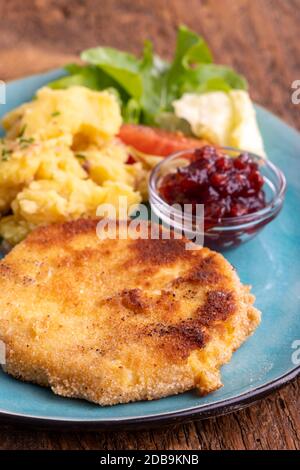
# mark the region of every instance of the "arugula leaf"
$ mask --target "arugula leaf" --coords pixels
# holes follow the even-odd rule
[[[130,95],[138,99],[142,94],[142,83],[139,71],[139,60],[134,55],[111,48],[107,47],[97,47],[83,52],[81,55],[82,60],[83,60],[98,67],[117,82]]]
[[[245,79],[229,67],[212,63],[213,59],[212,55],[204,39],[199,36],[184,26],[181,26],[178,32],[175,58],[168,73],[167,84],[168,98],[166,104],[167,110],[172,102],[186,92],[203,93],[211,91],[223,91],[227,92],[233,89],[247,89],[247,83]]]
[[[66,76],[49,83],[48,86],[53,89],[64,89],[68,88],[72,86],[84,86],[92,89],[97,90],[99,89],[97,81],[94,76],[88,77],[84,74],[76,74],[74,75]]]
[[[156,115],[160,113],[164,108],[164,98],[165,74],[166,64],[159,62],[153,53],[153,46],[150,41],[146,41],[144,45],[143,57],[140,63],[140,74],[143,86],[143,92],[140,99],[143,121],[146,124],[153,124]]]
[[[173,62],[171,66],[169,75],[172,76],[176,73],[180,72],[184,69],[188,69],[198,64],[208,63],[212,63],[213,59],[211,52],[207,44],[204,39],[183,25],[181,25],[178,30],[177,37],[175,54]]]
[[[75,63],[69,63],[71,64],[66,64],[64,68],[65,68],[65,70],[69,72],[69,73],[74,75],[75,74],[79,73],[85,69],[87,69],[87,67],[83,67],[82,65]],[[89,67],[90,71],[92,68],[93,67]]]
[[[65,88],[76,85],[81,86],[85,86],[92,89],[97,90],[109,87],[113,84],[111,78],[100,72],[102,71],[95,67],[89,66],[74,66],[74,63],[69,65],[65,66],[65,70],[69,72],[71,75],[66,76],[52,82],[47,86],[49,86],[54,89]]]
[[[48,86],[53,89],[64,89],[73,86],[83,86],[95,90],[109,90],[114,92],[119,97],[122,102],[126,102],[129,98],[128,93],[111,77],[96,66],[91,65],[85,66],[81,66],[77,64],[67,64],[64,69],[71,75],[68,75],[49,83]]]
[[[193,71],[193,67],[199,64],[205,64],[213,62],[212,55],[204,39],[183,25],[180,25],[177,35],[176,47],[174,59],[167,73],[166,80],[166,91],[165,96],[166,100],[165,104],[167,109],[173,100],[179,97],[180,88],[183,78],[187,76],[189,71]]]
[[[186,73],[182,75],[181,80],[180,92],[181,96],[185,92],[201,92],[222,90],[223,91],[228,91],[232,89],[247,89],[247,82],[245,78],[235,72],[232,68],[225,66],[214,64],[203,64],[193,69],[191,69]]]
[[[141,118],[141,107],[137,101],[133,98],[130,98],[122,107],[122,114],[124,122],[129,123],[137,124],[140,122]]]

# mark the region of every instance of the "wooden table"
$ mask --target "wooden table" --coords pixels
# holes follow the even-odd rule
[[[177,25],[183,22],[206,37],[218,62],[230,64],[246,75],[249,81],[253,98],[279,115],[296,127],[300,128],[300,107],[291,103],[291,83],[300,77],[300,43],[299,38],[300,0],[93,0],[25,0],[0,0],[0,79],[7,80],[58,66],[75,59],[82,49],[100,44],[110,45],[139,52],[144,38],[153,39],[158,52],[168,58],[172,53]],[[139,432],[72,432],[25,430],[12,426],[0,428],[0,449],[166,449],[300,449],[300,379],[266,399],[242,411],[214,419],[158,430]]]

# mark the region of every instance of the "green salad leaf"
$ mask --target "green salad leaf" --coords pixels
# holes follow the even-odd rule
[[[98,67],[109,76],[113,79],[131,96],[137,99],[141,97],[143,91],[139,65],[140,61],[134,56],[128,53],[107,47],[97,47],[97,48],[86,50],[81,55],[81,59],[86,62],[94,65]]]
[[[181,93],[188,92],[201,92],[221,90],[224,91],[228,91],[232,89],[247,89],[247,83],[244,77],[237,74],[234,70],[229,67],[215,64],[201,64],[197,67],[190,70],[182,77],[181,86]]]
[[[158,127],[167,131],[174,132],[178,131],[182,132],[185,136],[193,136],[192,128],[189,122],[182,118],[180,118],[171,112],[162,112],[156,117],[155,123]]]
[[[189,74],[194,72],[199,65],[206,64],[211,64],[213,59],[210,51],[204,39],[184,26],[181,26],[178,31],[176,44],[176,48],[173,62],[170,65],[167,75],[167,86],[169,93],[174,92],[175,97],[177,97],[178,87],[185,79]]]
[[[115,90],[121,101],[126,102],[131,96],[111,77],[98,67],[90,65],[86,66],[82,66],[77,64],[67,64],[64,69],[70,74],[47,84],[53,89],[64,89],[73,86],[83,86],[95,90]]]
[[[233,89],[247,89],[247,83],[244,77],[236,73],[231,67],[214,64],[211,51],[203,38],[185,26],[180,26],[177,34],[176,47],[173,60],[168,62],[155,55],[151,41],[145,41],[142,57],[138,58],[132,54],[107,47],[96,47],[82,52],[81,57],[86,65],[69,64],[65,68],[68,75],[49,84],[53,89],[65,88],[75,85],[85,86],[95,90],[114,89],[120,99],[123,118],[125,122],[140,123],[151,125],[162,125],[173,128],[175,124],[172,102],[186,92],[201,93],[220,90],[227,92]],[[170,124],[166,123],[169,115]]]

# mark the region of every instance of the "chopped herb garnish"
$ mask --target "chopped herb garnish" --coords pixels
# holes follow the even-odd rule
[[[23,125],[19,133],[18,137],[22,137],[24,134],[27,126],[25,125],[27,124]]]
[[[54,117],[58,116],[62,113],[60,111],[56,111],[52,113],[51,116]]]
[[[33,137],[25,138],[21,137],[19,141],[19,142],[23,144],[23,143],[26,144],[30,144],[34,142],[34,138]]]
[[[32,137],[19,137],[19,142],[21,145],[21,149],[24,149],[28,147],[28,145],[32,144],[34,142],[34,138]]]
[[[85,161],[86,157],[86,156],[82,154],[78,153],[74,155],[76,156],[75,157],[79,159],[84,159]]]
[[[10,155],[12,154],[12,150],[4,148],[3,150],[2,148],[2,161],[7,161],[9,156]]]
[[[21,143],[21,147],[22,149],[26,148],[26,147],[34,142],[34,138],[32,137],[27,138],[21,137],[19,140],[20,145]]]
[[[3,150],[2,148],[2,156],[7,155],[12,153],[12,151],[13,150],[9,149],[4,148]]]

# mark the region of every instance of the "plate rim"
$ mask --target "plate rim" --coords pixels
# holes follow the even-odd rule
[[[280,376],[273,380],[254,389],[233,397],[228,398],[215,403],[191,407],[180,410],[132,417],[102,418],[91,419],[87,418],[61,418],[57,416],[50,417],[40,416],[24,413],[8,412],[0,408],[0,418],[8,418],[11,420],[20,420],[30,422],[33,424],[45,424],[70,426],[79,424],[82,426],[100,426],[106,428],[113,428],[123,426],[142,425],[159,423],[160,424],[176,420],[198,419],[199,420],[211,417],[225,414],[231,411],[237,411],[242,408],[263,398],[297,378],[300,374],[300,364],[287,373]]]
[[[27,413],[11,412],[4,409],[0,408],[0,419],[6,419],[39,425],[46,424],[56,426],[66,426],[70,427],[78,425],[84,427],[88,426],[108,428],[113,428],[125,426],[141,426],[149,424],[161,424],[176,420],[185,421],[193,419],[199,420],[228,413],[232,411],[236,411],[267,396],[274,391],[279,389],[296,379],[300,374],[300,364],[292,369],[276,378],[251,390],[247,391],[235,396],[221,400],[217,402],[204,405],[193,406],[179,410],[131,417],[93,418],[77,418],[54,416],[49,417]],[[12,85],[27,79],[34,78],[42,78],[52,73],[60,73],[64,76],[64,68],[58,67],[29,75],[6,81],[6,85]],[[255,103],[255,107],[270,114],[279,121],[283,125],[291,130],[300,137],[300,131],[282,119],[282,118],[258,103]]]

